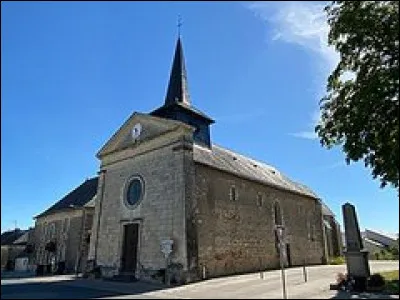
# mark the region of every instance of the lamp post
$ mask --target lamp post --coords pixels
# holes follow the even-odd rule
[[[284,260],[283,255],[284,239],[284,231],[285,229],[283,225],[276,225],[275,229],[277,234],[279,245],[279,252],[280,260],[281,274],[282,280],[283,298],[286,299],[287,299],[286,289],[285,274]]]

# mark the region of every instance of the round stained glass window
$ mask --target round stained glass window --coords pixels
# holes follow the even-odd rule
[[[130,182],[127,190],[126,199],[128,205],[133,206],[135,205],[141,200],[143,192],[143,185],[142,180],[138,177],[134,177]]]

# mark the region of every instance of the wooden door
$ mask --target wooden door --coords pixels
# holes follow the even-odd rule
[[[134,273],[136,270],[137,258],[138,238],[139,228],[139,224],[135,223],[124,225],[124,235],[122,255],[121,268],[122,272],[130,273]]]

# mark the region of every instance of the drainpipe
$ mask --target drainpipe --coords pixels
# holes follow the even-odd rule
[[[97,254],[99,235],[100,223],[102,212],[102,205],[104,197],[105,183],[105,175],[106,171],[105,169],[98,171],[98,174],[102,175],[101,178],[102,187],[101,188],[101,197],[99,200],[99,209],[97,221],[96,236],[95,246],[94,253],[94,263],[96,266],[97,262]]]

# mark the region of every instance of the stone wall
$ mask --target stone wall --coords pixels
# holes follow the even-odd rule
[[[96,205],[90,249],[90,259],[96,259],[96,265],[101,265],[103,276],[112,276],[120,273],[123,241],[123,225],[134,222],[139,223],[139,237],[136,275],[140,277],[150,273],[155,270],[165,269],[166,261],[160,249],[160,242],[165,239],[170,239],[174,241],[171,263],[182,265],[183,269],[187,268],[185,225],[185,207],[184,203],[185,195],[184,164],[183,148],[179,146],[184,143],[185,131],[169,132],[151,143],[142,144],[142,147],[116,152],[102,159],[102,168],[105,172],[101,177],[98,193],[99,197]],[[130,178],[136,175],[140,175],[144,182],[144,194],[140,203],[135,208],[130,208],[125,205],[126,186]]]
[[[286,241],[290,248],[288,258],[290,265],[302,265],[304,261],[308,264],[322,264],[324,254],[323,249],[322,220],[320,204],[314,199],[274,188],[244,179],[231,174],[207,167],[200,164],[195,164],[195,194],[193,202],[193,209],[194,213],[192,221],[195,225],[197,233],[198,253],[198,270],[201,275],[205,266],[206,277],[208,277],[257,271],[261,269],[271,269],[279,267],[279,256],[275,241],[274,224],[275,226],[274,204],[279,203],[284,225],[286,229]],[[235,201],[231,199],[231,186],[235,186],[237,197]]]
[[[79,251],[80,255],[78,259],[79,261],[78,266],[79,264],[79,270],[84,271],[86,270],[87,262],[88,258],[90,241],[92,233],[91,230],[92,230],[94,213],[94,207],[85,207],[84,210],[83,229],[81,237],[80,247]]]
[[[23,252],[26,246],[24,245],[2,245],[1,248],[1,268],[2,270],[6,268],[8,260],[9,262],[10,260],[13,268],[15,261],[15,260],[18,255]]]
[[[56,264],[59,262],[65,262],[66,272],[70,273],[74,272],[78,262],[81,238],[82,234],[82,209],[76,209],[72,210],[62,211],[40,217],[36,221],[34,233],[35,265],[48,265],[54,260]],[[56,244],[56,250],[53,254],[45,249],[45,244],[53,240]]]
[[[323,217],[325,221],[329,224],[329,228],[326,231],[326,235],[328,250],[328,254],[330,258],[342,255],[342,243],[341,239],[340,226],[336,220],[335,221],[334,216],[333,216],[328,215]]]

